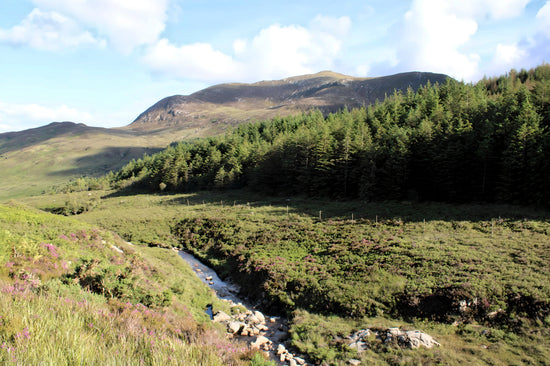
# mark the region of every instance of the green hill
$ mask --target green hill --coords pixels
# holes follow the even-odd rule
[[[175,252],[160,249],[132,246],[113,233],[76,220],[44,213],[18,205],[0,205],[0,363],[5,364],[64,364],[109,365],[120,364],[211,365],[246,364],[247,355],[235,344],[229,342],[211,326],[204,310],[210,304],[227,311],[208,288],[193,273],[190,267],[181,260]]]

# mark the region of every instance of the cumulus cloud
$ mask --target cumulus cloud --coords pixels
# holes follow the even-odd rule
[[[543,7],[538,11],[536,16],[537,28],[538,32],[542,35],[550,39],[550,1],[547,1]]]
[[[402,40],[399,44],[397,53],[400,67],[408,69],[421,69],[438,72],[446,73],[458,79],[472,80],[480,76],[480,56],[475,52],[464,51],[469,43],[477,32],[480,23],[489,20],[496,21],[515,17],[521,14],[530,0],[451,0],[447,1],[433,0],[414,0],[409,11],[405,15],[397,30],[402,36]],[[525,57],[525,51],[515,43],[506,45],[499,44],[494,51],[496,56],[492,63],[493,67],[507,67]]]
[[[171,77],[217,82],[233,80],[248,81],[263,79],[272,79],[314,72],[332,68],[340,55],[343,41],[352,23],[348,17],[335,18],[318,16],[306,27],[295,25],[284,26],[275,24],[263,29],[255,36],[250,39],[238,39],[233,42],[233,54],[227,54],[216,50],[209,44],[202,43],[177,46],[164,38],[149,49],[143,59],[153,72]]]
[[[54,11],[45,12],[35,8],[31,12],[20,24],[8,29],[0,29],[0,42],[16,46],[27,45],[34,48],[46,50],[56,50],[88,44],[91,45],[104,46],[104,41],[96,38],[90,33],[81,29],[76,22]]]
[[[399,46],[398,57],[401,65],[411,69],[420,69],[447,73],[454,77],[467,79],[472,77],[476,72],[479,60],[479,56],[475,54],[462,54],[458,48],[463,45],[476,33],[478,25],[474,19],[457,15],[452,10],[450,3],[437,0],[416,0],[409,11],[405,15],[401,26],[402,40]]]
[[[168,0],[77,0],[32,0],[40,8],[58,12],[74,19],[80,23],[95,30],[100,35],[105,36],[114,47],[123,52],[129,52],[136,47],[156,42],[164,29],[167,18]]]
[[[80,111],[74,108],[69,107],[65,105],[56,106],[52,107],[35,104],[17,104],[0,102],[0,132],[4,132],[21,130],[33,127],[37,125],[44,124],[56,121],[68,121],[89,123],[92,117],[89,113]]]

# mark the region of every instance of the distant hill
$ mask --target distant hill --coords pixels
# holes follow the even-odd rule
[[[161,150],[172,142],[219,134],[229,127],[243,122],[268,119],[318,108],[325,112],[336,111],[345,106],[354,107],[380,100],[397,90],[406,90],[409,86],[415,89],[429,81],[443,83],[448,76],[440,74],[414,72],[376,78],[356,78],[331,72],[322,72],[318,74],[299,76],[276,81],[264,81],[252,84],[223,84],[210,87],[187,96],[174,96],[163,99],[145,111],[130,125],[117,129],[90,127],[81,123],[65,122],[55,122],[44,126],[23,131],[0,134],[0,171],[2,175],[0,182],[0,200],[41,193],[46,188],[83,176],[99,176],[122,167],[131,160]]]
[[[99,176],[121,167],[134,158],[159,151],[174,141],[197,137],[194,133],[186,130],[167,133],[161,131],[157,133],[92,127],[71,122],[55,122],[45,126],[21,131],[0,134],[0,170],[2,174],[0,182],[0,200],[41,193],[45,189],[53,185],[64,183],[71,179],[83,176]]]
[[[378,100],[382,101],[386,95],[393,94],[395,90],[405,90],[410,87],[415,91],[419,86],[429,83],[445,83],[448,75],[420,72],[411,72],[375,78],[358,78],[327,71],[314,74],[294,77],[273,81],[263,81],[251,84],[237,83],[221,84],[207,88],[187,96],[177,95],[162,99],[144,112],[131,124],[126,128],[136,130],[153,130],[161,128],[176,128],[184,126],[188,128],[220,128],[248,121],[270,119],[277,116],[284,116],[306,110],[319,109],[325,112],[333,112],[345,107],[358,107],[371,104]]]

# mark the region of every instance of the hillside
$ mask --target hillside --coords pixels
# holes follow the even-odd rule
[[[159,151],[174,141],[197,137],[195,132],[183,129],[179,131],[163,131],[143,133],[137,131],[91,127],[70,122],[61,122],[23,131],[0,134],[0,169],[2,176],[0,183],[0,200],[38,194],[52,186],[65,183],[70,180],[85,176],[97,177],[120,168],[133,159]]]
[[[132,365],[144,364],[151,365],[247,365],[249,357],[237,343],[229,341],[211,325],[204,309],[208,305],[228,311],[228,306],[216,299],[212,291],[197,278],[190,267],[173,251],[134,246],[110,232],[76,220],[44,213],[18,205],[0,205],[0,332],[0,363],[22,365],[50,364],[55,365],[113,365],[117,364]]]
[[[189,96],[174,96],[163,99],[143,113],[131,124],[123,128],[98,128],[70,122],[55,122],[48,125],[23,131],[0,134],[0,169],[2,176],[0,183],[0,200],[38,194],[51,187],[83,176],[97,177],[120,168],[133,159],[159,151],[173,142],[208,136],[218,135],[232,125],[254,120],[264,120],[280,115],[298,114],[305,110],[316,108],[326,111],[338,110],[346,106],[357,106],[383,99],[385,95],[393,93],[394,89],[405,89],[409,86],[415,88],[428,82],[442,82],[448,77],[439,74],[423,73],[408,73],[370,79],[360,79],[330,72],[323,72],[318,74],[301,76],[275,81],[264,81],[253,84],[223,84],[204,89]]]
[[[459,202],[501,202],[550,206],[550,133],[549,97],[546,91],[550,85],[550,66],[544,65],[530,71],[525,79],[513,75],[472,85],[449,79],[444,84],[423,86],[415,92],[397,93],[374,105],[324,115],[319,111],[243,125],[222,136],[174,145],[158,154],[133,161],[111,177],[113,187],[135,186],[152,190],[188,192],[200,189],[217,189],[246,187],[266,194],[285,195],[305,194],[313,197],[358,198],[369,201],[394,200]]]
[[[372,104],[377,100],[381,101],[396,90],[406,91],[410,86],[415,91],[419,86],[429,83],[444,83],[448,76],[440,74],[416,72],[412,72],[373,78],[358,78],[325,71],[316,74],[306,75],[273,81],[263,81],[251,84],[238,83],[222,84],[210,87],[187,96],[177,95],[163,99],[142,113],[128,128],[136,130],[149,130],[161,128],[183,126],[201,128],[216,126],[234,125],[246,121],[254,121],[268,119],[278,116],[284,116],[318,108],[324,112],[335,112],[346,106],[350,108]]]

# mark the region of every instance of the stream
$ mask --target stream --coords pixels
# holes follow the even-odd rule
[[[288,337],[288,328],[286,319],[276,316],[271,316],[265,315],[265,322],[263,325],[263,329],[259,334],[249,335],[242,335],[235,333],[235,337],[246,342],[253,347],[258,338],[263,336],[270,340],[271,345],[270,349],[260,348],[269,354],[267,355],[278,364],[283,365],[305,364],[303,363],[294,361],[294,356],[290,353],[281,345]],[[219,299],[238,306],[242,306],[251,312],[260,310],[245,300],[239,297],[240,287],[235,284],[221,280],[215,271],[200,261],[191,254],[184,251],[179,251],[179,256],[189,264],[196,275],[214,291]],[[212,318],[217,314],[212,314],[212,308],[210,307],[204,310]],[[287,356],[284,361],[282,356]],[[295,360],[302,361],[299,357]]]

